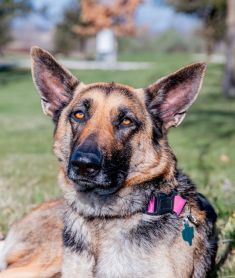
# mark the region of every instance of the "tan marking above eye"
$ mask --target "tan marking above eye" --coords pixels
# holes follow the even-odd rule
[[[131,119],[127,118],[124,118],[121,123],[123,126],[128,126],[132,124],[133,123]]]
[[[74,118],[80,120],[84,119],[85,115],[83,112],[79,111],[77,112],[76,112],[73,114]]]

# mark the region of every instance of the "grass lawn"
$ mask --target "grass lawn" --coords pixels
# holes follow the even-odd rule
[[[34,88],[29,71],[19,71],[13,70],[6,72],[0,72],[0,202],[0,232],[6,232],[10,224],[32,208],[36,204],[60,194],[57,184],[57,162],[52,152],[52,140],[53,126],[49,118],[45,117],[42,113],[39,99]],[[226,246],[223,240],[235,238],[235,168],[235,100],[224,99],[220,93],[223,67],[219,65],[209,65],[201,94],[196,102],[190,110],[186,118],[179,128],[171,130],[169,136],[170,142],[178,158],[180,168],[189,174],[198,186],[199,190],[209,198],[216,208],[219,217],[218,226],[220,233],[220,253]],[[183,65],[192,62],[192,57],[185,55],[156,55],[154,59],[156,67],[148,70],[140,70],[128,72],[124,71],[86,71],[74,72],[83,82],[108,81],[116,81],[138,87],[146,86],[162,76],[175,70]],[[235,275],[235,260],[231,254],[219,273],[220,277]],[[124,55],[122,59],[129,59]]]

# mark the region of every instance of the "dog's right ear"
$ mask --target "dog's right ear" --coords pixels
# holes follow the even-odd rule
[[[38,47],[31,47],[32,67],[32,73],[33,79],[41,97],[42,107],[45,114],[51,116],[55,120],[57,119],[62,109],[69,103],[73,96],[74,89],[78,86],[79,82],[70,72],[57,63],[55,59],[46,51]]]

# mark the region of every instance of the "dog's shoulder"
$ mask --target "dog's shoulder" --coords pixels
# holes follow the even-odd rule
[[[197,191],[196,198],[196,199],[198,207],[201,211],[204,211],[206,216],[206,220],[214,224],[215,223],[217,219],[217,215],[214,208],[213,207],[207,198],[202,194],[198,192]]]

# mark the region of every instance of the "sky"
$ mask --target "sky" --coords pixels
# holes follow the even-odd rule
[[[190,31],[194,27],[199,24],[199,20],[195,17],[190,16],[182,13],[178,13],[170,6],[166,5],[163,0],[159,1],[146,0],[142,5],[140,5],[137,11],[137,25],[146,25],[151,31],[155,32],[159,32],[164,31],[167,29],[174,28],[180,31],[185,32]]]
[[[176,13],[173,8],[165,4],[165,0],[145,0],[144,3],[139,6],[136,13],[136,22],[137,26],[142,26],[147,27],[150,31],[155,32],[160,32],[164,31],[168,29],[174,28],[179,31],[184,32],[190,31],[190,30],[199,24],[199,20],[194,17],[180,13]],[[61,20],[63,14],[63,10],[67,7],[71,0],[32,0],[33,4],[36,8],[40,8],[44,6],[48,6],[48,20],[36,15],[31,15],[23,19],[19,19],[15,21],[15,27],[25,23],[26,20],[43,28],[48,28],[52,27],[55,23]]]

